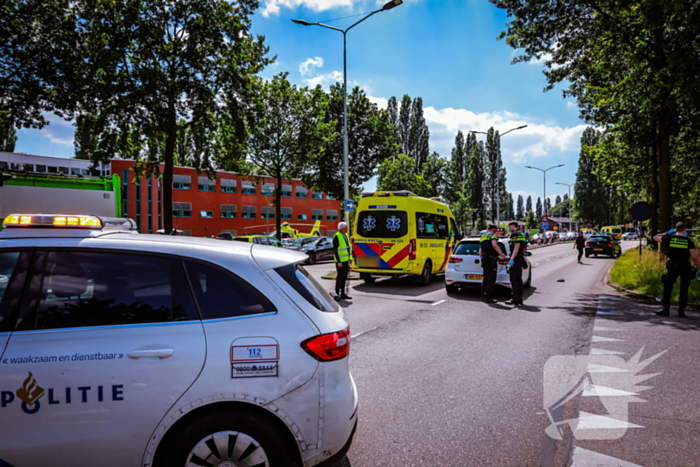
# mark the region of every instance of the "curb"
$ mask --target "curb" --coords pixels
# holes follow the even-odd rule
[[[337,272],[335,271],[330,271],[328,272],[322,276],[322,279],[329,280],[335,280],[337,276]],[[347,278],[348,281],[355,281],[360,280],[360,276],[359,273],[354,272],[350,271]]]
[[[661,298],[654,295],[646,294],[635,290],[631,290],[623,287],[611,281],[611,267],[608,271],[605,279],[604,284],[613,289],[619,292],[623,292],[633,296],[637,298],[643,298],[647,299],[652,300],[657,303],[661,303]],[[692,309],[700,312],[700,307],[696,304],[688,303],[688,309]]]

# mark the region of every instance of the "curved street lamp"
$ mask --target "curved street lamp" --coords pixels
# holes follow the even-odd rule
[[[347,32],[370,17],[378,13],[390,10],[402,4],[404,0],[391,0],[380,9],[372,12],[346,29],[345,30],[331,26],[316,22],[311,22],[301,19],[292,19],[293,23],[304,26],[319,26],[343,33],[343,54],[344,52],[343,63],[344,70],[343,77],[343,90],[344,108],[343,112],[344,120],[343,145],[344,161],[344,195],[346,205],[349,198],[348,171],[348,140],[347,117],[347,61],[346,40]],[[344,209],[346,224],[348,221],[348,209]]]

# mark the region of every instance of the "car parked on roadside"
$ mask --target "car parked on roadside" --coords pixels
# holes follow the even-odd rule
[[[462,239],[458,244],[449,259],[445,275],[446,293],[457,293],[460,287],[481,285],[483,281],[483,269],[479,255],[480,239],[475,237]],[[503,261],[499,260],[496,284],[510,288],[511,286],[508,269],[508,259]],[[529,260],[530,252],[525,252],[525,262],[528,267],[523,273],[524,287],[529,288],[532,283],[532,268]],[[510,250],[510,241],[508,237],[498,239],[498,245],[507,257]]]
[[[627,232],[623,234],[622,235],[622,240],[638,240],[638,235],[634,232]]]
[[[313,237],[309,238],[300,238],[287,249],[307,254],[307,263],[312,265],[317,263],[318,261],[333,260],[334,258],[333,241],[331,237]]]
[[[347,315],[301,265],[307,255],[253,243],[187,237],[138,234],[134,220],[78,215],[15,214],[6,216],[0,236],[0,380],[0,464],[19,466],[80,466],[94,463],[106,467],[264,466],[269,467],[329,466],[341,459],[350,447],[357,422],[358,395],[349,368],[350,333]]]
[[[585,256],[589,258],[592,254],[595,257],[600,256],[607,256],[614,258],[621,256],[622,252],[621,246],[618,240],[611,236],[607,235],[593,235],[585,242]]]

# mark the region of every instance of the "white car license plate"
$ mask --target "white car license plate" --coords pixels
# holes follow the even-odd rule
[[[469,280],[483,280],[483,275],[476,275],[468,274],[470,275],[466,275],[466,279]]]

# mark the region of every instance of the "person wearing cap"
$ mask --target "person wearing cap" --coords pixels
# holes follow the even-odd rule
[[[663,243],[666,247],[668,259],[667,264],[667,272],[663,277],[663,309],[656,312],[657,316],[670,316],[671,294],[676,281],[680,276],[680,292],[678,310],[678,316],[684,319],[688,298],[688,290],[695,273],[690,263],[691,258],[696,267],[700,269],[700,261],[693,241],[687,237],[687,230],[684,222],[679,222],[674,229],[664,234],[655,235],[653,240]]]
[[[345,291],[346,283],[349,270],[350,252],[350,243],[347,236],[348,226],[345,222],[338,223],[338,230],[333,239],[333,247],[336,269],[337,273],[335,287],[336,297],[336,301],[343,300],[350,300],[351,298]]]
[[[492,297],[495,287],[498,265],[497,261],[499,258],[503,261],[506,257],[499,248],[496,235],[497,228],[496,225],[489,225],[487,230],[480,240],[480,247],[479,254],[484,272],[482,284],[482,301],[486,303],[497,303]]]
[[[523,306],[523,279],[522,279],[524,260],[524,255],[527,244],[526,236],[519,230],[519,224],[515,221],[509,222],[509,229],[511,233],[510,238],[510,249],[509,274],[512,290],[512,299],[506,302],[507,305]]]

